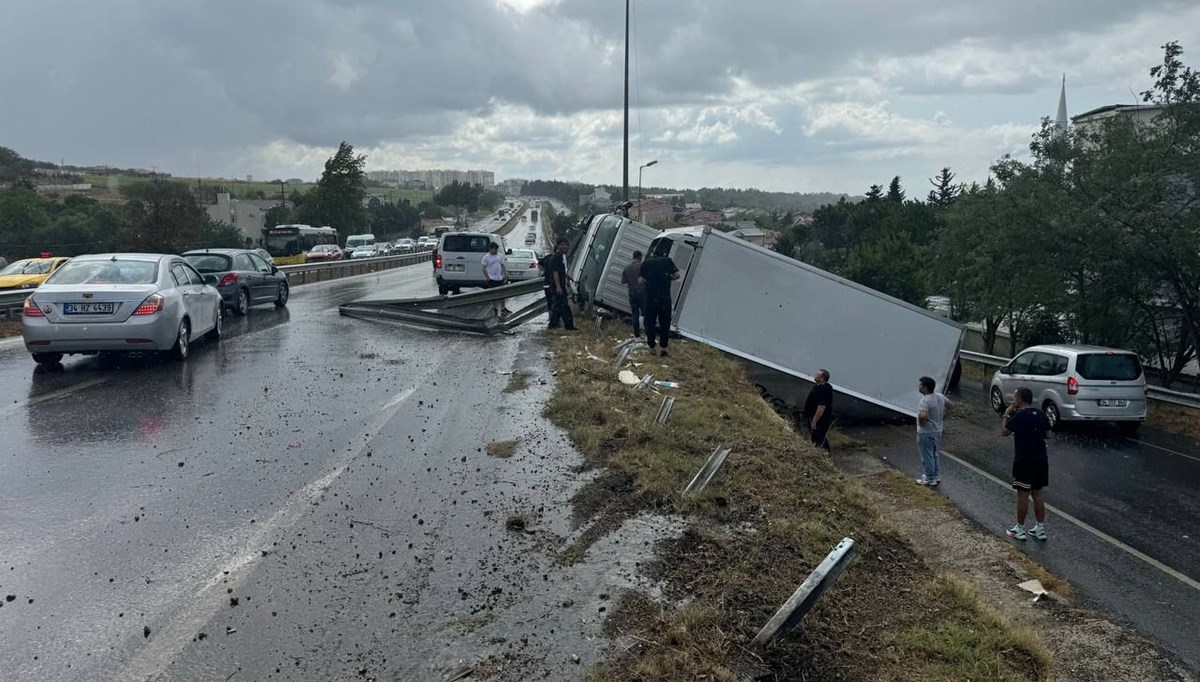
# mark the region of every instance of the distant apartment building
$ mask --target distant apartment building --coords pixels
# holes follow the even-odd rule
[[[262,231],[265,225],[265,215],[268,210],[279,205],[279,200],[254,200],[232,199],[230,193],[217,193],[217,203],[204,206],[206,212],[212,220],[236,227],[241,234],[246,244],[257,244],[262,237]]]
[[[496,186],[494,172],[485,170],[425,170],[415,171],[393,170],[367,171],[366,176],[369,181],[398,187],[432,189],[436,190],[455,182],[492,189]]]
[[[671,224],[674,217],[674,210],[671,205],[658,199],[648,198],[634,204],[629,210],[629,216],[641,223],[652,226]]]
[[[506,195],[511,196],[520,196],[528,180],[520,178],[510,178],[496,185],[496,190],[501,192]]]

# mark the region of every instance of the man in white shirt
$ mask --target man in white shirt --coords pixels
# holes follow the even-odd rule
[[[922,396],[918,406],[917,429],[917,443],[924,473],[916,482],[922,485],[933,487],[940,483],[939,451],[943,432],[944,420],[952,411],[954,405],[944,395],[935,392],[936,382],[930,377],[920,377],[918,389]]]
[[[499,245],[493,241],[489,246],[489,252],[481,259],[482,271],[485,281],[484,288],[491,288],[503,286],[507,277],[507,270],[504,257],[499,254]],[[511,312],[505,307],[505,300],[501,299],[494,302],[494,309],[497,315],[503,317]]]

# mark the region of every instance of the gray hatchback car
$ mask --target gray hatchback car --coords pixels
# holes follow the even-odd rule
[[[226,305],[238,315],[246,315],[251,306],[266,303],[274,303],[277,308],[286,306],[290,293],[287,276],[275,266],[265,261],[256,251],[240,249],[205,249],[186,252],[182,255],[201,273],[205,281],[218,289]]]
[[[1043,408],[1052,429],[1059,430],[1066,421],[1116,421],[1125,431],[1135,431],[1146,418],[1147,402],[1147,387],[1144,371],[1137,355],[1129,351],[1087,345],[1043,345],[1025,349],[1005,366],[996,371],[991,381],[990,404],[998,412],[1004,411],[1015,389],[1026,386],[1033,392],[1035,406]]]

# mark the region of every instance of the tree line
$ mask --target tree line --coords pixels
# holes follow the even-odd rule
[[[1061,129],[1047,119],[1031,142],[1029,160],[1001,157],[984,184],[958,185],[948,167],[931,180],[933,186],[923,201],[907,197],[899,177],[887,187],[871,186],[864,201],[828,204],[815,211],[812,225],[784,229],[775,249],[911,303],[923,305],[931,294],[947,296],[953,319],[981,324],[987,350],[992,353],[1000,327],[1007,327],[1017,344],[1075,342],[1134,349],[1163,369],[1168,386],[1196,356],[1200,334],[1200,214],[1194,210],[1200,198],[1200,75],[1184,64],[1178,42],[1163,47],[1163,62],[1150,69],[1151,86],[1141,94],[1142,108],[1133,113],[1083,122]]]

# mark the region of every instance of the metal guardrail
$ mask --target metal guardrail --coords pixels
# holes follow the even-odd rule
[[[1200,409],[1200,395],[1186,393],[1150,385],[1146,389],[1149,398],[1157,401],[1190,408]],[[996,356],[964,350],[959,353],[961,359],[992,367],[1000,367],[1005,365],[1012,359],[1000,356]]]
[[[420,251],[412,253],[359,259],[346,259],[337,261],[283,266],[279,266],[279,270],[287,275],[289,284],[298,285],[363,274],[425,262],[431,259],[431,251]],[[0,317],[18,318],[25,299],[37,289],[31,288],[12,291],[0,292]]]
[[[338,312],[343,316],[367,319],[382,319],[405,323],[427,328],[473,332],[488,335],[503,333],[546,312],[546,301],[541,298],[531,301],[520,309],[502,319],[496,318],[491,308],[495,301],[536,293],[542,291],[542,281],[536,279],[454,296],[437,296],[420,298],[360,301],[341,305]]]

